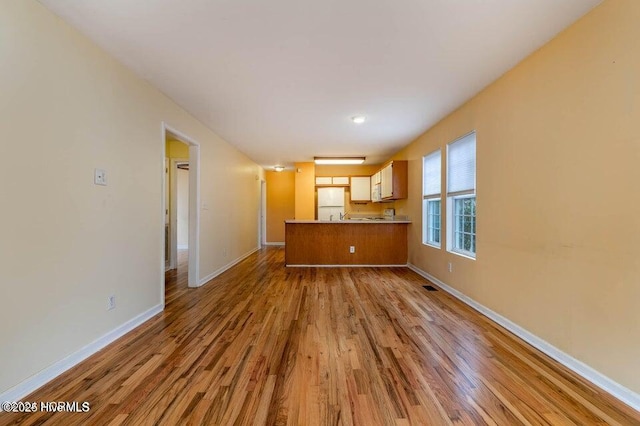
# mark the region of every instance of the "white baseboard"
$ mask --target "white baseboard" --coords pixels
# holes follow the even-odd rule
[[[227,264],[215,271],[205,277],[200,279],[199,286],[201,286],[229,269],[259,250],[260,249],[256,247],[245,254],[241,256]]]
[[[324,268],[347,267],[408,267],[408,264],[400,264],[398,265],[392,264],[335,264],[329,265],[323,264],[286,264],[285,267],[313,267]]]
[[[183,250],[188,249],[188,245],[177,245],[177,249],[179,250]]]
[[[566,367],[607,392],[636,410],[640,411],[640,395],[618,383],[584,363],[576,359],[508,319],[479,303],[412,264],[408,264],[408,268],[437,285],[450,294],[498,324]]]
[[[269,246],[285,246],[285,242],[266,242],[262,245]]]
[[[39,388],[81,362],[90,356],[96,353],[106,346],[142,324],[163,310],[163,305],[159,304],[140,314],[121,325],[80,349],[32,376],[10,389],[0,394],[0,402],[9,401],[19,401]]]

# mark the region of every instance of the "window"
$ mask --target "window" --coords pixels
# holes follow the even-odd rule
[[[431,246],[440,247],[441,243],[441,152],[440,149],[428,155],[423,158],[423,243]]]
[[[476,136],[474,132],[459,139],[448,145],[447,158],[447,194],[448,206],[447,246],[449,251],[475,258],[476,254],[476,195],[475,191],[476,171]]]
[[[453,246],[455,250],[471,256],[475,255],[475,196],[462,196],[453,198]]]
[[[424,243],[440,247],[441,237],[441,228],[440,224],[441,208],[441,199],[426,199],[427,211],[427,218],[426,222],[427,226],[426,233],[426,242]]]

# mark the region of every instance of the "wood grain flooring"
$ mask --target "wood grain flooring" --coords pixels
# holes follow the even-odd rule
[[[430,283],[406,268],[285,268],[283,248],[265,248],[199,289],[187,289],[186,268],[168,272],[165,311],[29,396],[28,401],[89,401],[92,407],[88,413],[0,414],[0,425],[385,425],[565,425],[640,424],[640,414],[570,372],[442,291],[427,292],[422,286]]]

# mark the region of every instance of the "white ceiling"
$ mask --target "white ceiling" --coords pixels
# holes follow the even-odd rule
[[[312,160],[314,156],[366,155],[368,164],[377,164],[393,154],[598,4],[600,0],[181,0],[39,0],[43,4],[85,34],[259,164],[266,166]],[[356,126],[349,118],[357,114],[367,115],[367,122]]]

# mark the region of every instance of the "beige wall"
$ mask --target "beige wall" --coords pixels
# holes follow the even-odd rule
[[[4,227],[0,245],[0,286],[4,297],[0,298],[0,323],[8,325],[0,330],[0,394],[140,314],[160,304],[163,275],[163,216],[162,212],[164,148],[160,123],[165,122],[201,143],[201,201],[209,207],[201,212],[200,277],[206,276],[256,248],[261,168],[197,121],[153,87],[143,81],[35,1],[0,1],[0,92],[0,124],[4,141],[12,141],[7,156],[13,159],[0,167],[0,195],[8,207],[2,211]],[[104,168],[108,174],[108,187],[93,185],[94,168]],[[116,294],[116,310],[106,311],[107,297]]]
[[[291,171],[276,172],[270,171],[265,172],[267,193],[266,241],[269,243],[281,243],[285,241],[285,230],[284,221],[288,219],[293,219],[295,215],[295,172]]]
[[[637,195],[640,178],[640,48],[640,2],[632,0],[608,0],[408,146],[396,158],[409,160],[409,199],[395,204],[415,220],[410,232],[410,262],[635,392],[640,392],[640,259],[640,199]],[[477,130],[477,181],[478,231],[477,260],[470,260],[421,245],[421,157],[472,130]],[[447,261],[454,264],[453,273],[447,272]]]

